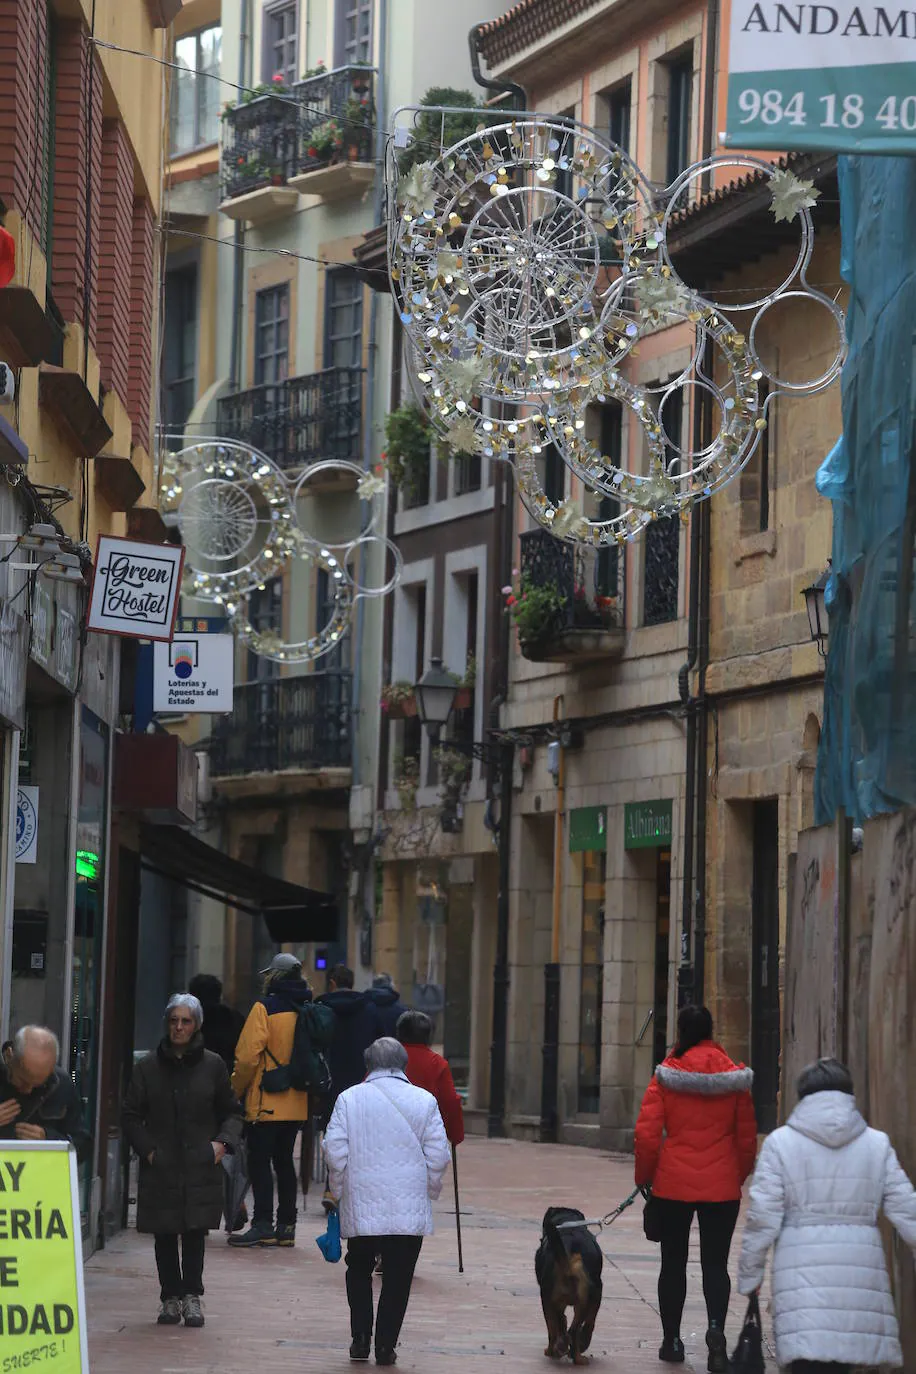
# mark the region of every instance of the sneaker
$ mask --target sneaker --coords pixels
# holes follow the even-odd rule
[[[200,1296],[194,1294],[188,1294],[182,1301],[182,1310],[185,1327],[199,1328],[204,1326],[205,1320],[201,1308]]]
[[[175,1325],[180,1324],[182,1317],[182,1310],[181,1301],[177,1298],[173,1297],[162,1300],[156,1324],[165,1325]]]
[[[665,1339],[659,1350],[659,1361],[677,1364],[685,1363],[685,1348],[681,1339],[678,1337],[671,1340]]]
[[[366,1362],[369,1360],[371,1345],[371,1337],[367,1335],[365,1336],[354,1336],[349,1351],[349,1357],[352,1362]]]
[[[716,1323],[711,1323],[706,1335],[706,1342],[709,1352],[707,1367],[709,1374],[727,1374],[729,1367],[725,1334],[721,1327]]]
[[[377,1366],[394,1366],[397,1362],[397,1356],[394,1349],[377,1348],[375,1352],[375,1362]]]
[[[275,1233],[277,1246],[287,1248],[295,1246],[295,1235],[296,1229],[295,1224],[289,1225],[283,1225],[277,1224]]]
[[[249,1248],[257,1246],[274,1246],[277,1242],[277,1236],[273,1228],[265,1228],[254,1223],[247,1231],[241,1234],[233,1234],[228,1237],[228,1245],[238,1248]]]

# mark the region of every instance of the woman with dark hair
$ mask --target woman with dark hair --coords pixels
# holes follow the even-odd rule
[[[785,1126],[772,1133],[764,1143],[754,1176],[739,1268],[738,1290],[747,1295],[760,1289],[768,1248],[775,1244],[772,1281],[775,1341],[778,1363],[798,1374],[845,1374],[853,1366],[902,1366],[902,1355],[878,1217],[882,1211],[907,1245],[916,1251],[916,1195],[885,1133],[868,1128],[856,1105],[850,1071],[836,1059],[821,1059],[805,1068],[798,1081],[798,1103]]]
[[[731,1242],[738,1216],[742,1186],[753,1168],[756,1151],[756,1121],[750,1091],[753,1079],[752,1071],[735,1063],[713,1039],[712,1016],[706,1007],[687,1006],[678,1015],[678,1042],[650,1081],[641,1106],[635,1133],[635,1178],[638,1186],[650,1186],[661,1229],[661,1269],[657,1288],[664,1336],[658,1359],[671,1363],[683,1363],[686,1354],[679,1330],[686,1296],[686,1271],[693,1214],[698,1217],[704,1294],[708,1317],[708,1370],[720,1374],[729,1369],[724,1328],[731,1288],[727,1267]]]

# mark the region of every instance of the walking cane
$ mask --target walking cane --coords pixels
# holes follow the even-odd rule
[[[456,1223],[458,1254],[458,1269],[460,1274],[464,1273],[459,1198],[456,1146],[453,1144],[451,1148],[453,1171]]]

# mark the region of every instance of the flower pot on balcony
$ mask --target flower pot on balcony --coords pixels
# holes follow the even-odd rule
[[[367,92],[370,88],[370,81],[368,76],[358,76],[353,79],[352,84],[352,89],[356,92],[361,94]]]
[[[473,698],[473,690],[469,687],[460,687],[455,697],[453,708],[454,711],[468,710],[471,707]]]
[[[283,173],[279,172],[275,172],[271,174],[271,186],[281,186],[285,184],[286,179]]]
[[[355,162],[359,160],[359,144],[355,142],[347,144],[347,160],[351,162]]]

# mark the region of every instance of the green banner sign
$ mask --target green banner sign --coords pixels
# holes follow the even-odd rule
[[[824,150],[846,153],[911,153],[916,151],[916,87],[913,76],[916,59],[916,8],[895,3],[880,5],[834,0],[830,3],[780,3],[776,0],[732,0],[725,144],[729,148],[779,151]]]
[[[673,804],[671,800],[658,800],[649,802],[625,804],[625,849],[663,848],[671,846],[673,833],[672,816]]]
[[[579,808],[571,810],[569,818],[569,853],[596,852],[606,852],[607,840],[606,806]]]

